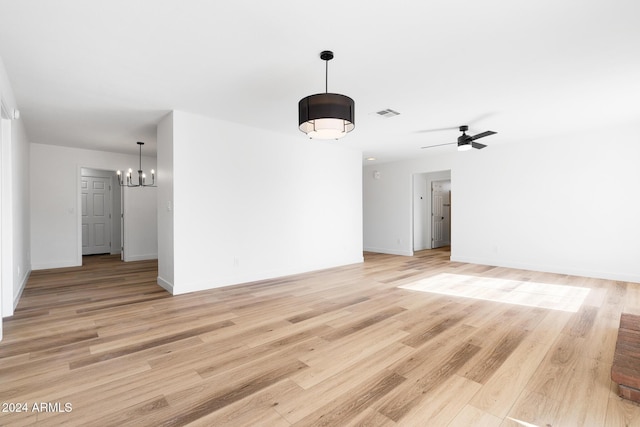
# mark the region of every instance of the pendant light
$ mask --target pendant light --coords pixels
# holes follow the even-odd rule
[[[126,178],[123,179],[121,171],[119,169],[117,172],[118,181],[120,186],[133,187],[155,187],[155,173],[154,169],[151,169],[151,184],[146,184],[146,174],[142,172],[141,159],[141,153],[142,145],[144,145],[144,142],[136,142],[139,146],[139,160],[138,179],[138,183],[133,185],[132,176],[132,170],[133,169],[129,168],[125,176]]]
[[[328,61],[334,58],[333,52],[329,51],[324,51],[320,53],[320,58],[325,61],[326,74],[325,83],[325,93],[316,94],[308,96],[299,101],[299,129],[313,139],[338,139],[343,137],[354,129],[354,102],[352,98],[344,95],[332,93],[328,93]]]

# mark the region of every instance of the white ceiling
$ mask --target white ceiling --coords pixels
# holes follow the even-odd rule
[[[454,145],[424,150],[419,147],[456,141],[458,125],[469,124],[471,133],[494,129],[498,134],[480,141],[489,145],[523,141],[637,121],[640,90],[640,3],[636,0],[436,0],[361,1],[245,0],[226,1],[166,0],[0,0],[0,52],[31,142],[137,153],[136,141],[146,141],[145,154],[155,153],[155,125],[170,110],[177,109],[306,138],[297,128],[297,102],[305,96],[324,91],[325,67],[318,53],[332,49],[336,56],[329,64],[329,91],[348,95],[356,101],[356,130],[335,143],[363,150],[363,157],[376,156],[378,162],[429,155],[444,150],[456,150]],[[402,114],[386,119],[375,112],[389,107]]]

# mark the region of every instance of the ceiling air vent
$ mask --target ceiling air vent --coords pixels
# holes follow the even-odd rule
[[[389,117],[393,117],[399,115],[400,113],[394,110],[390,109],[386,109],[377,112],[378,115],[389,118]]]

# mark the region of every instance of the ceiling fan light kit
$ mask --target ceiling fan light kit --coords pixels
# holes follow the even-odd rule
[[[325,61],[326,72],[325,75],[325,93],[316,94],[308,96],[299,101],[299,129],[313,139],[340,139],[353,130],[355,126],[354,113],[354,102],[352,98],[344,95],[333,93],[328,93],[328,61],[334,58],[333,52],[329,51],[324,51],[320,54],[320,58]]]
[[[151,184],[146,184],[146,174],[143,172],[141,164],[141,153],[142,145],[144,145],[144,142],[136,142],[139,146],[139,160],[138,179],[138,183],[134,184],[132,180],[132,170],[130,167],[124,178],[121,171],[117,170],[116,174],[117,174],[119,185],[123,187],[155,187],[155,173],[154,169],[151,169]]]
[[[459,142],[458,145],[458,151],[468,151],[472,149],[471,143],[467,142]]]

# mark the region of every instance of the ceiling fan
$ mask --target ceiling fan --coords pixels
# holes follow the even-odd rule
[[[475,142],[475,140],[498,133],[493,131],[486,131],[472,136],[465,133],[469,130],[467,125],[459,126],[459,130],[463,133],[458,138],[457,142],[433,145],[429,146],[421,147],[422,148],[430,148],[440,146],[456,144],[457,143],[458,147],[458,151],[466,151],[472,148],[481,149],[486,147],[487,145]]]

